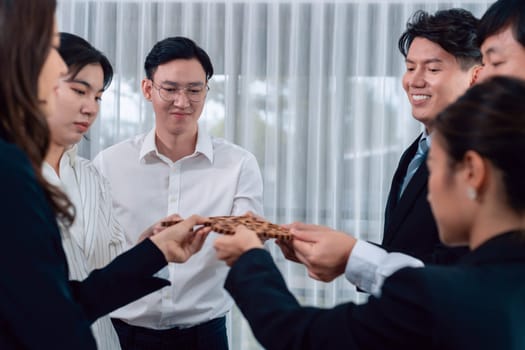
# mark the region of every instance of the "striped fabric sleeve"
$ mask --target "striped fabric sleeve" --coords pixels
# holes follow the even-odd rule
[[[123,252],[126,248],[125,236],[122,227],[118,222],[114,213],[109,183],[105,180],[95,167],[86,160],[79,160],[75,168],[77,174],[77,178],[83,200],[83,206],[82,211],[85,234],[84,249],[86,256],[89,270],[97,269],[105,266],[117,256]]]

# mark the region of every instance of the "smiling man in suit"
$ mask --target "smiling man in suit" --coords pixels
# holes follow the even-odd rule
[[[385,212],[385,225],[382,246],[388,250],[406,253],[418,258],[425,262],[442,263],[454,262],[465,251],[461,249],[453,249],[443,246],[439,241],[437,230],[427,199],[427,188],[428,170],[424,161],[431,142],[432,123],[438,113],[464,93],[474,83],[480,67],[481,55],[476,43],[476,30],[478,21],[469,11],[458,9],[442,10],[432,15],[422,11],[416,12],[408,23],[407,28],[398,41],[399,49],[405,58],[406,71],[403,77],[402,84],[412,108],[412,116],[424,126],[424,130],[403,154],[393,178]]]
[[[382,243],[380,247],[365,241],[357,240],[348,234],[325,227],[300,223],[289,225],[295,238],[292,244],[278,242],[285,256],[306,266],[311,277],[325,281],[329,281],[344,273],[349,281],[366,291],[371,292],[378,290],[384,278],[399,268],[399,258],[405,266],[422,266],[422,262],[426,263],[449,264],[456,261],[467,252],[466,248],[447,248],[440,242],[437,228],[427,198],[428,171],[425,161],[431,140],[432,123],[438,114],[467,90],[476,80],[481,67],[481,54],[477,44],[477,29],[479,21],[468,11],[460,9],[440,10],[432,15],[418,10],[408,22],[406,29],[399,39],[398,46],[405,59],[406,71],[401,82],[411,105],[413,117],[422,124],[423,131],[403,154],[394,175],[385,211],[385,223]],[[409,255],[413,258],[398,254],[388,254],[388,252],[401,252]]]

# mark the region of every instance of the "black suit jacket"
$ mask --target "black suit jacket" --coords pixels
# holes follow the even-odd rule
[[[0,349],[95,349],[96,345],[90,330],[90,324],[99,317],[142,296],[169,283],[151,276],[166,264],[164,256],[151,241],[147,240],[116,259],[105,268],[93,272],[83,281],[69,281],[67,265],[55,216],[37,182],[32,168],[25,154],[15,146],[0,139],[0,186],[3,200],[0,205],[1,236],[0,241]]]
[[[230,270],[225,285],[249,323],[257,339],[266,349],[301,350],[315,349],[330,350],[374,349],[381,350],[388,349],[463,350],[467,349],[486,350],[521,350],[525,349],[525,253],[525,235],[514,233],[508,233],[493,238],[465,257],[455,266],[432,266],[421,268],[406,268],[395,273],[384,282],[381,298],[371,296],[367,304],[357,305],[350,303],[342,304],[330,309],[301,307],[295,298],[287,289],[284,281],[269,253],[262,249],[253,249],[242,255]]]
[[[403,154],[393,178],[385,212],[385,224],[383,238],[381,246],[387,250],[401,252],[415,257],[427,263],[445,264],[455,262],[460,257],[468,252],[467,248],[449,248],[440,243],[437,227],[427,200],[428,189],[427,188],[429,172],[425,162],[422,163],[410,181],[402,195],[398,201],[398,195],[409,164],[417,151],[420,135]]]

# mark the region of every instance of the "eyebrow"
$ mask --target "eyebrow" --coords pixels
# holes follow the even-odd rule
[[[423,64],[436,63],[442,63],[443,61],[442,59],[436,58],[432,58],[423,61]],[[407,58],[406,60],[405,58],[405,63],[408,63],[415,64],[415,62]]]
[[[162,81],[161,84],[165,84],[173,86],[177,86],[182,85],[176,82],[165,80],[166,81]],[[185,85],[190,86],[203,86],[204,84],[205,83],[199,81],[197,82],[191,82]]]
[[[77,83],[83,85],[87,88],[91,90],[93,90],[93,87],[87,81],[76,79],[72,78],[74,79],[69,79],[65,81],[72,83]],[[104,91],[103,87],[102,89],[98,90],[98,92],[104,92]]]

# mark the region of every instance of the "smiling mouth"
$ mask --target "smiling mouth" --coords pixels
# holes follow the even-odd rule
[[[417,102],[426,100],[430,99],[430,95],[427,95],[420,94],[416,95],[412,95],[412,99]]]

